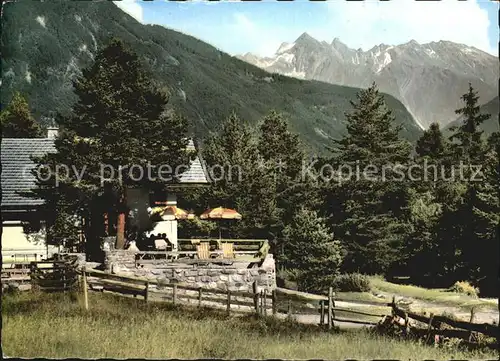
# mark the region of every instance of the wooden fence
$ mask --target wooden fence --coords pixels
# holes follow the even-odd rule
[[[183,263],[200,263],[196,246],[202,243],[208,244],[208,258],[202,261],[208,263],[215,262],[230,263],[236,261],[255,263],[259,263],[263,261],[268,253],[270,247],[267,240],[257,239],[215,239],[209,238],[207,239],[178,239],[179,250],[175,251],[169,250],[159,251],[151,250],[138,252],[136,256],[136,263],[141,264],[153,263],[157,260],[166,260],[175,261],[181,259]],[[222,245],[228,243],[232,244],[233,250],[233,256],[229,258],[223,257],[223,252]]]
[[[434,316],[428,317],[401,309],[396,303],[394,297],[392,302],[356,300],[336,297],[331,288],[328,296],[318,295],[281,288],[276,288],[272,291],[264,290],[258,292],[255,282],[252,292],[243,292],[227,291],[189,286],[184,284],[170,284],[157,281],[133,277],[126,277],[95,270],[84,270],[83,274],[85,298],[88,301],[87,290],[87,283],[91,288],[107,290],[119,293],[142,297],[146,301],[166,301],[175,304],[189,304],[199,306],[209,306],[225,310],[228,314],[254,312],[260,315],[275,315],[282,314],[290,316],[310,315],[319,317],[318,325],[327,329],[333,329],[336,322],[346,322],[367,325],[379,325],[381,320],[390,317],[398,319],[397,324],[408,332],[409,326],[409,320],[413,319],[428,326],[423,329],[411,329],[416,333],[423,333],[428,336],[433,335],[441,335],[447,337],[456,337],[471,341],[472,333],[481,333],[490,337],[498,337],[498,327],[493,325],[459,321],[443,316]],[[351,305],[359,305],[377,307],[377,311],[386,307],[388,312],[370,312],[370,307],[366,309],[355,309]],[[348,307],[339,307],[336,303],[350,303]],[[452,329],[443,329],[442,324],[448,324]],[[360,319],[359,316],[369,317],[375,320]],[[349,318],[349,315],[355,315],[359,318]],[[343,317],[339,315],[348,315]]]
[[[334,292],[329,296],[316,295],[282,288],[276,288],[272,291],[264,290],[258,292],[254,282],[253,292],[229,291],[196,287],[183,284],[170,284],[134,277],[127,277],[96,270],[87,270],[84,272],[86,281],[93,289],[102,289],[124,294],[129,294],[135,297],[139,296],[146,300],[153,298],[176,303],[195,303],[199,306],[209,303],[216,307],[224,307],[228,313],[235,312],[255,312],[260,315],[269,315],[284,314],[289,316],[298,315],[305,315],[318,316],[318,324],[332,330],[335,321],[371,325],[378,323],[365,320],[343,318],[337,317],[336,313],[361,315],[381,319],[384,315],[380,313],[373,313],[336,306],[334,301],[353,302],[361,304],[382,307],[386,307],[389,315],[391,303],[372,301],[355,301],[335,298]]]
[[[473,323],[474,317],[474,308],[472,308],[470,322],[462,321],[440,315],[435,315],[431,314],[430,317],[413,312],[407,311],[400,308],[396,305],[393,298],[391,306],[392,310],[392,314],[399,317],[403,320],[402,325],[407,333],[409,333],[409,320],[412,319],[428,326],[424,329],[415,328],[411,331],[418,334],[425,334],[427,339],[435,335],[439,335],[447,337],[459,338],[470,341],[477,339],[477,332],[486,336],[498,339],[499,334],[499,329],[497,325],[489,324],[485,323],[481,324]]]
[[[76,259],[72,260],[57,260],[45,261],[31,262],[29,275],[31,280],[31,286],[33,290],[39,290],[47,292],[65,292],[74,289],[78,284],[78,276]]]

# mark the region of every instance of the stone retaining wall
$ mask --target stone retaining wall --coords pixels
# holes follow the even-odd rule
[[[165,260],[148,261],[145,265],[135,261],[135,253],[124,250],[114,250],[105,252],[105,271],[125,276],[140,277],[167,283],[181,283],[195,287],[224,290],[252,292],[252,285],[255,280],[259,291],[265,288],[272,291],[276,286],[275,264],[272,254],[268,255],[260,267],[250,268],[249,262],[235,262],[231,265],[201,264],[188,264],[178,260],[173,262]]]

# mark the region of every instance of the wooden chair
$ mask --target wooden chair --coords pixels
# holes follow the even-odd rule
[[[223,258],[235,258],[234,249],[234,244],[232,243],[222,243]]]
[[[199,259],[210,259],[210,254],[209,250],[210,248],[209,243],[205,242],[203,242],[196,246],[197,248],[197,254]]]

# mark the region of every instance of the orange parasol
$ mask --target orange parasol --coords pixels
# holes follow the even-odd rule
[[[233,219],[238,220],[242,219],[242,215],[236,211],[237,210],[221,207],[216,208],[208,209],[200,215],[200,219],[209,220],[209,219],[216,220],[231,220]],[[220,224],[219,227],[219,239],[221,239],[221,235]]]
[[[238,220],[242,218],[242,215],[235,210],[227,208],[219,207],[215,208],[209,209],[207,211],[203,212],[200,216],[201,219],[238,219]]]
[[[166,206],[162,207],[156,207],[151,210],[151,216],[155,215],[156,216],[160,216],[163,220],[176,219],[194,219],[195,215],[175,206]]]

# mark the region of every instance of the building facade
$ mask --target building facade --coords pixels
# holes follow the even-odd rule
[[[39,257],[47,257],[58,251],[57,247],[47,246],[45,227],[45,218],[43,212],[43,200],[30,198],[22,195],[35,187],[35,179],[31,172],[35,165],[31,158],[35,156],[39,156],[56,151],[54,143],[57,136],[57,128],[49,128],[47,138],[1,138],[1,161],[2,165],[1,184],[2,196],[1,200],[2,222],[2,256],[9,257],[16,253],[35,254]],[[127,204],[130,210],[130,221],[141,231],[153,230],[154,226],[149,219],[147,208],[155,205],[150,205],[150,195],[148,191],[143,189],[129,189],[127,193]],[[177,194],[186,186],[198,186],[208,184],[208,175],[199,156],[195,157],[187,171],[181,175],[179,184],[174,184],[168,194],[165,195],[170,205],[177,205]],[[177,220],[168,220],[169,238],[177,241]],[[188,144],[188,150],[197,151],[192,140]],[[26,232],[28,227],[31,232]]]

